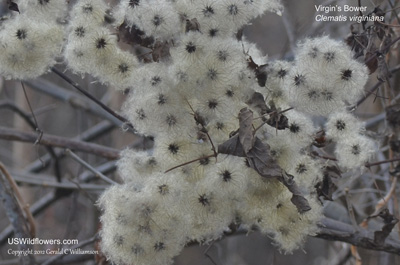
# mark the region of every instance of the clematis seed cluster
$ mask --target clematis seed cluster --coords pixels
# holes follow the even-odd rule
[[[316,135],[325,130],[327,140],[334,144],[337,164],[343,171],[359,169],[372,158],[376,144],[365,135],[363,123],[345,109],[363,95],[368,72],[365,66],[354,59],[351,50],[343,43],[325,36],[306,39],[298,44],[294,61],[271,61],[253,44],[244,39],[238,40],[236,33],[253,19],[268,11],[280,14],[283,8],[278,0],[122,0],[113,8],[101,0],[80,0],[68,11],[66,1],[60,0],[37,1],[23,0],[17,1],[21,14],[11,14],[0,26],[0,74],[8,78],[27,79],[41,76],[61,58],[70,71],[81,75],[90,74],[111,87],[120,91],[130,89],[121,111],[140,134],[154,137],[154,147],[149,151],[123,150],[118,165],[118,171],[124,183],[111,187],[103,193],[98,203],[102,211],[101,250],[113,264],[159,265],[170,264],[188,242],[209,243],[222,237],[232,224],[250,230],[256,229],[271,237],[283,251],[290,252],[300,247],[308,235],[316,234],[318,222],[322,216],[322,208],[316,188],[322,181],[327,162],[313,154]],[[263,177],[250,164],[245,156],[218,153],[217,147],[230,139],[240,127],[238,115],[246,107],[255,115],[252,124],[255,134],[269,150],[268,154],[282,170],[282,177],[296,183],[311,209],[301,213],[292,202],[293,195],[280,179]],[[150,40],[153,46],[164,45],[167,51],[162,56],[133,54],[121,47],[115,31],[122,26]],[[326,122],[321,128],[314,123],[313,117],[323,117]],[[273,115],[284,115],[275,122],[270,122]],[[254,101],[255,95],[261,95],[261,104]]]

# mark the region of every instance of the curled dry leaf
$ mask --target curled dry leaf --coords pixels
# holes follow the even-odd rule
[[[288,179],[284,177],[279,178],[279,179],[288,189],[293,195],[292,196],[291,201],[296,207],[299,213],[304,213],[310,210],[311,210],[311,208],[307,200],[302,194],[300,191],[299,187],[297,185],[294,181],[288,181]]]
[[[332,196],[333,193],[336,188],[335,184],[332,182],[332,178],[340,178],[341,176],[341,171],[335,166],[326,166],[324,169],[322,181],[318,182],[315,186],[318,196],[318,197],[322,197],[326,200],[333,201]]]
[[[200,33],[200,25],[197,19],[195,18],[194,18],[190,20],[188,19],[186,19],[185,31],[186,33],[190,31],[199,31]]]
[[[18,6],[14,1],[8,0],[7,1],[8,9],[12,11],[16,11],[16,12],[20,13]]]
[[[245,102],[254,109],[257,110],[260,115],[263,115],[267,113],[270,113],[271,111],[268,107],[265,102],[264,96],[260,93],[258,92],[254,92],[252,96],[248,102]]]
[[[152,51],[153,61],[158,62],[166,58],[170,57],[170,45],[168,41],[160,42],[162,41],[156,41],[156,42]]]

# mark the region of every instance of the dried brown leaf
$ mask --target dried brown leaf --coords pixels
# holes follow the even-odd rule
[[[125,43],[132,45],[138,44],[144,47],[150,48],[154,42],[154,38],[150,36],[151,37],[147,37],[146,34],[137,27],[134,24],[132,27],[128,27],[126,23],[125,22],[119,26],[118,29],[118,35],[120,40]]]
[[[256,109],[259,113],[261,115],[271,112],[271,111],[267,106],[265,102],[264,96],[260,93],[258,92],[254,92],[250,100],[247,102],[246,103],[254,109]]]
[[[293,194],[291,200],[291,201],[296,207],[299,213],[304,213],[310,210],[311,210],[311,206],[309,205],[308,201],[302,194],[299,188],[296,183],[292,180],[293,176],[288,175],[291,177],[289,182],[288,178],[282,177],[278,179],[288,188],[288,190]]]
[[[152,53],[153,59],[155,62],[159,62],[159,61],[168,57],[170,57],[170,51],[169,53],[170,47],[170,43],[169,45],[168,41],[163,42],[159,41],[156,41],[155,45],[154,43],[154,47]]]
[[[239,140],[239,136],[238,134],[218,146],[218,153],[232,155],[242,157],[247,157],[250,167],[257,171],[261,176],[268,178],[281,177],[282,175],[282,171],[278,164],[273,160],[270,154],[269,146],[263,143],[259,138],[255,137],[254,145],[246,155],[242,145]]]
[[[223,143],[218,146],[218,153],[232,155],[240,157],[245,157],[245,153],[242,145],[239,140],[239,135],[237,134],[235,135]]]
[[[241,41],[242,40],[244,27],[242,27],[237,31],[236,35],[236,39],[239,41]]]
[[[246,155],[253,146],[253,144],[254,138],[252,128],[253,116],[253,112],[246,108],[244,108],[240,110],[239,117],[239,139],[240,143],[242,146],[245,153]]]
[[[332,195],[334,191],[336,188],[335,184],[332,182],[332,178],[339,178],[341,175],[341,171],[335,166],[328,166],[324,168],[324,173],[322,181],[318,182],[315,186],[318,196],[319,197],[323,197],[323,199],[332,201]]]
[[[368,37],[365,36],[365,34],[359,34],[359,32],[355,26],[353,25],[350,26],[351,33],[345,40],[345,41],[350,48],[355,52],[355,58],[357,58],[363,55],[365,49],[368,45],[368,41],[369,43]]]
[[[262,143],[260,139],[256,137],[254,143],[253,147],[247,154],[248,161],[251,167],[259,173],[262,177],[271,178],[277,178],[282,177],[282,170],[280,167],[272,157],[270,153],[270,147],[266,144]]]
[[[14,1],[8,0],[7,0],[8,8],[9,10],[18,12],[19,14],[20,12],[18,6]]]
[[[374,52],[370,52],[368,51],[365,56],[365,60],[366,66],[367,66],[369,70],[369,74],[371,74],[375,72],[377,70],[378,66],[378,59],[376,57]]]
[[[385,208],[376,216],[378,216],[384,219],[384,225],[380,231],[375,231],[374,234],[374,242],[378,245],[383,245],[386,239],[389,235],[394,227],[398,222],[398,219],[391,214],[387,208]]]
[[[200,31],[200,25],[197,19],[195,18],[194,18],[190,20],[188,19],[186,19],[186,24],[185,31],[186,33],[190,31]]]
[[[257,171],[262,177],[269,178],[276,178],[282,182],[289,190],[293,195],[291,199],[292,203],[296,206],[299,212],[302,213],[309,211],[311,208],[306,198],[302,194],[297,184],[293,180],[294,177],[283,173],[281,168],[272,157],[270,153],[270,148],[268,144],[262,142],[258,137],[254,137],[252,129],[253,113],[245,107],[239,114],[239,133],[234,135],[228,140],[218,146],[218,153],[232,155],[242,157],[246,157],[250,167]],[[284,176],[290,176],[292,179],[290,180]]]

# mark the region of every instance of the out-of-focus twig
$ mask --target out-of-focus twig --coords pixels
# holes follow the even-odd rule
[[[36,130],[37,126],[34,121],[33,122],[29,115],[12,102],[7,100],[3,100],[5,101],[0,101],[0,108],[7,108],[15,112],[16,113],[26,121],[32,129]],[[59,160],[55,152],[52,147],[48,146],[45,147],[51,157],[54,161],[54,173],[58,181],[61,181],[61,176],[59,164]],[[42,165],[43,165],[43,161],[40,161]]]
[[[5,210],[6,214],[8,217],[15,232],[16,237],[21,238],[31,238],[31,233],[30,229],[32,229],[27,219],[25,219],[21,206],[16,197],[14,189],[10,182],[10,178],[11,178],[2,163],[0,161],[0,199],[2,200]],[[32,265],[35,263],[34,258],[28,251],[31,246],[28,244],[20,242],[20,244],[18,244],[19,250],[28,252],[28,255],[20,255],[20,261],[22,265]]]
[[[81,164],[93,173],[95,174],[95,176],[100,178],[106,182],[112,185],[114,185],[119,184],[104,175],[82,159],[69,149],[68,150],[67,148],[66,153],[70,156],[76,161]]]
[[[354,110],[360,105],[370,96],[375,93],[375,91],[385,82],[381,81],[378,81],[375,85],[371,87],[367,93],[355,104],[352,106],[348,107],[348,109],[352,111]],[[390,73],[392,73],[392,74],[400,70],[400,65],[397,65],[397,66],[390,69]]]
[[[51,188],[51,187],[63,189],[81,189],[89,191],[89,190],[94,191],[102,191],[109,187],[109,185],[89,184],[84,184],[86,183],[79,184],[79,188],[75,183],[67,182],[57,182],[51,179],[51,176],[46,176],[19,171],[11,171],[11,175],[16,182],[38,186],[47,187]]]
[[[70,104],[72,107],[80,109],[97,116],[107,120],[111,122],[115,125],[122,128],[124,123],[109,113],[104,111],[103,109],[93,102],[82,96],[76,92],[70,91],[46,80],[39,78],[34,80],[25,81],[25,83],[34,89],[40,92],[66,103]]]
[[[44,134],[46,135],[43,135],[39,144],[47,146],[59,147],[72,149],[78,151],[89,153],[100,156],[110,159],[119,159],[119,150],[108,147],[102,146],[97,144],[74,140],[68,139],[63,137]],[[25,132],[4,127],[0,126],[0,139],[16,141],[29,142],[33,143],[37,140],[37,135],[33,133]]]
[[[100,122],[72,139],[74,140],[83,141],[91,141],[111,131],[116,126],[107,120],[102,120],[104,121]],[[44,169],[44,165],[48,164],[51,158],[48,154],[46,154],[30,164],[26,167],[25,168],[26,171],[31,172],[38,172],[43,169]],[[55,150],[57,157],[61,158],[65,155],[63,150]]]
[[[29,225],[29,229],[31,237],[34,238],[36,235],[36,227],[34,221],[34,219],[29,209],[29,205],[24,203],[24,201],[20,193],[17,185],[14,180],[6,169],[4,165],[0,162],[0,169],[4,175],[10,186],[14,195],[18,202],[20,207],[25,214],[27,220]]]
[[[292,22],[290,19],[290,15],[288,12],[289,9],[287,9],[283,12],[282,16],[282,20],[284,27],[285,27],[289,43],[291,53],[295,51],[296,43],[296,32]]]
[[[37,215],[46,209],[50,206],[55,202],[64,197],[58,196],[56,192],[51,192],[46,195],[42,197],[31,205],[30,210],[33,216]],[[115,170],[116,166],[115,161],[110,161],[106,163],[95,168],[104,174],[111,171]],[[7,238],[11,236],[13,232],[13,227],[10,225],[3,230],[0,234],[0,244],[3,244],[7,239]],[[78,178],[80,181],[80,183],[86,183],[90,181],[95,178],[92,172],[88,171],[84,171]]]

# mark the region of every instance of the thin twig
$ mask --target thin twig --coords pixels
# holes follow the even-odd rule
[[[104,111],[100,106],[96,104],[92,101],[73,91],[68,90],[62,87],[43,79],[39,78],[34,80],[24,81],[24,83],[28,85],[32,88],[38,91],[56,99],[63,102],[70,104],[73,108],[80,109],[84,111],[107,120],[111,122],[115,125],[119,127],[123,127],[123,122],[118,119],[114,116],[109,113]]]
[[[16,182],[52,188],[69,189],[80,189],[85,190],[102,191],[108,188],[110,185],[104,185],[90,184],[80,183],[78,187],[75,183],[63,182],[56,182],[51,179],[51,176],[46,176],[16,171],[17,172],[11,171],[11,174]]]
[[[398,157],[396,158],[390,159],[374,162],[373,163],[369,163],[365,164],[365,167],[370,168],[371,166],[375,166],[379,165],[393,162],[398,161],[400,161],[400,158]]]
[[[208,252],[213,245],[214,243],[213,241],[206,249],[204,252],[204,254],[214,265],[218,265],[217,264]]]
[[[167,173],[175,169],[192,163],[200,160],[209,158],[214,157],[215,157],[215,154],[210,154],[212,155],[205,156],[191,160],[186,162],[173,167],[165,171],[164,173]]]
[[[361,99],[355,104],[354,105],[349,107],[348,109],[351,111],[353,111],[367,99],[370,95],[374,94],[377,89],[383,84],[383,81],[378,81]],[[397,65],[397,66],[390,69],[390,73],[392,73],[392,74],[400,70],[400,65]]]
[[[391,12],[392,12],[392,16],[393,18],[393,14],[394,12],[394,16],[396,17],[398,23],[400,24],[400,19],[396,10],[400,8],[400,7],[394,7],[394,6],[391,1],[391,0],[386,1],[388,2],[391,8],[391,9],[385,11],[385,14]]]
[[[67,148],[78,151],[89,153],[100,156],[110,159],[119,159],[119,150],[114,149],[109,147],[102,146],[97,144],[84,142],[70,139],[58,136],[44,134],[40,142],[41,145],[57,147]],[[16,141],[29,142],[33,143],[37,140],[37,135],[28,132],[24,132],[19,130],[10,129],[5,127],[0,126],[0,139]]]
[[[347,186],[345,189],[345,194],[346,202],[350,219],[352,224],[357,231],[359,230],[359,227],[356,221],[356,220],[353,207],[350,198],[349,189]]]
[[[73,159],[81,164],[89,170],[95,174],[95,176],[100,178],[106,182],[112,185],[117,185],[118,183],[110,179],[104,175],[82,159],[69,149],[66,149],[66,153],[73,158]]]
[[[381,51],[385,51],[387,50],[398,41],[400,40],[400,36],[398,37],[391,41],[391,42],[381,49]],[[367,58],[369,59],[365,61],[365,64],[367,64],[371,61],[377,57],[377,53],[374,53],[371,57]]]
[[[52,66],[51,71],[56,74],[63,79],[68,83],[75,88],[80,92],[97,104],[106,111],[115,117],[119,120],[126,124],[126,126],[132,129],[133,129],[133,127],[131,123],[126,119],[117,113],[100,101],[83,89],[75,82],[60,71],[53,67]]]
[[[116,126],[107,120],[103,120],[103,121],[97,124],[73,138],[72,137],[73,140],[84,141],[91,141],[109,132],[116,127]],[[50,161],[51,157],[47,154],[46,154],[35,161],[29,164],[29,165],[25,167],[25,170],[31,172],[38,172],[44,169],[43,164],[43,162],[46,166]],[[57,157],[61,159],[64,155],[64,150],[55,150],[55,153]]]

